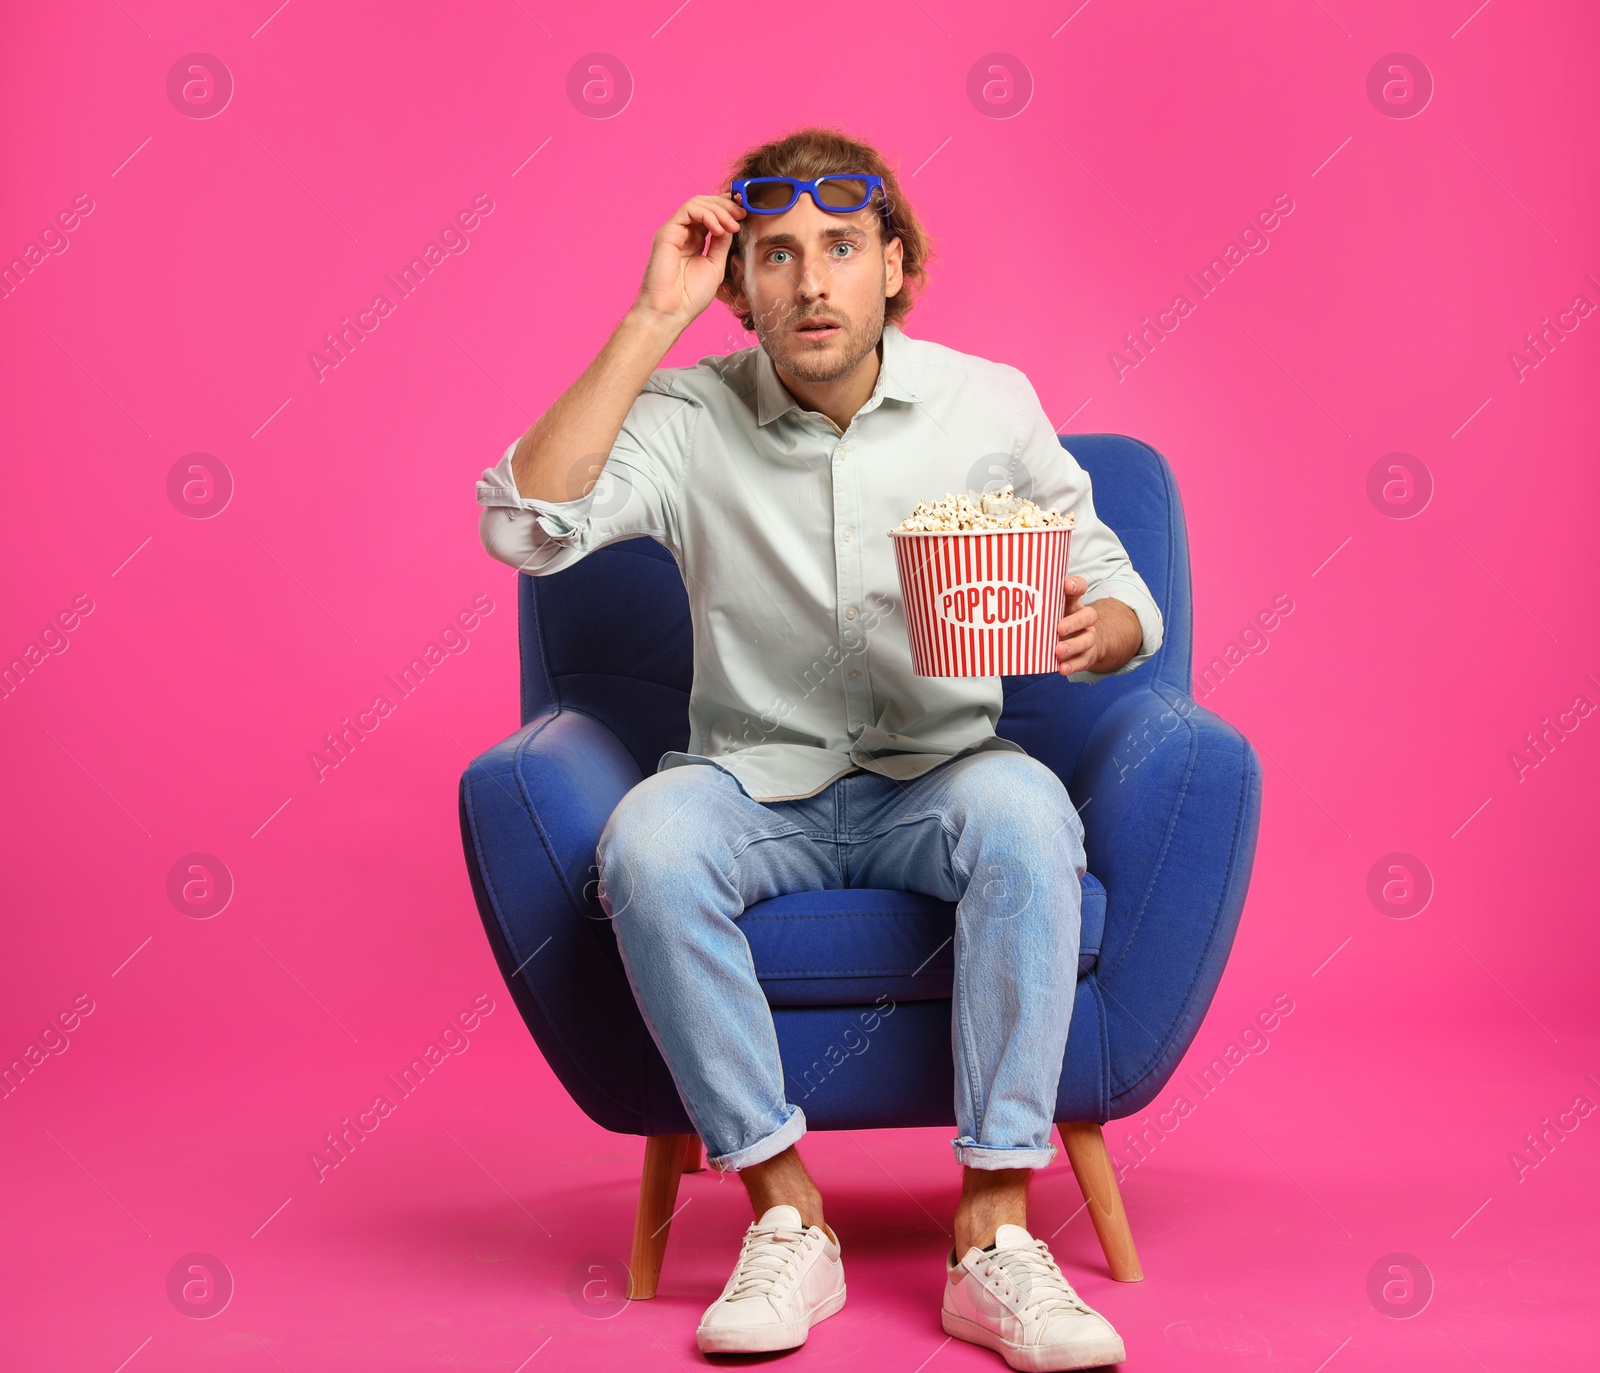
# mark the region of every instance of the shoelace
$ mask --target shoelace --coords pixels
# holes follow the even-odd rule
[[[987,1255],[986,1273],[997,1269],[1010,1282],[1013,1292],[1026,1295],[1021,1314],[1033,1314],[1046,1321],[1052,1313],[1068,1311],[1090,1312],[1067,1281],[1055,1262],[1044,1240],[1035,1238],[1031,1247],[1003,1249]]]
[[[753,1223],[746,1235],[736,1270],[736,1281],[726,1300],[740,1300],[770,1293],[804,1243],[807,1230],[781,1226],[762,1227]]]

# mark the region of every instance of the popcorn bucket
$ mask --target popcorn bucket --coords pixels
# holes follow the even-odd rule
[[[1071,526],[988,530],[892,531],[902,598],[915,671],[920,676],[977,676],[1043,674],[1057,671],[1057,626],[1063,615]]]

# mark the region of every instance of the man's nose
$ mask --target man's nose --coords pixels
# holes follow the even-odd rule
[[[799,282],[799,291],[802,296],[810,297],[826,294],[831,283],[831,273],[827,262],[813,258],[808,261],[804,267]]]

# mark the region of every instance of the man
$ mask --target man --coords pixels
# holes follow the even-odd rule
[[[1003,704],[1000,678],[919,678],[912,669],[889,530],[922,499],[1007,480],[1042,506],[1076,514],[1065,616],[1058,625],[1058,671],[1080,683],[1136,668],[1160,648],[1161,614],[1114,533],[1095,517],[1088,476],[1061,446],[1030,382],[1016,369],[906,336],[900,327],[924,273],[927,238],[880,153],[832,130],[806,129],[746,153],[724,194],[694,196],[656,233],[639,296],[592,364],[478,484],[482,541],[492,556],[538,576],[556,572],[618,538],[653,536],[674,554],[689,590],[694,640],[689,752],[669,752],[614,810],[599,843],[600,894],[637,1000],[714,1168],[738,1172],[756,1212],[731,1278],[698,1327],[699,1348],[720,1353],[791,1349],[845,1302],[840,1246],[797,1148],[806,1118],[786,1097],[773,1021],[736,919],[749,904],[786,892],[851,886],[923,891],[957,903],[952,1030],[962,1191],[946,1266],[941,1320],[947,1333],[996,1349],[1014,1369],[1074,1369],[1121,1360],[1122,1340],[1067,1284],[1045,1243],[1026,1231],[1027,1180],[1056,1153],[1050,1137],[1075,987],[1084,856],[1082,823],[1056,774],[994,731]],[[760,343],[686,368],[660,368],[668,348],[715,297],[723,300]]]

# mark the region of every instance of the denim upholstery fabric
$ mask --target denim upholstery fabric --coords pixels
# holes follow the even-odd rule
[[[999,732],[1057,771],[1083,813],[1087,862],[1080,978],[1058,1096],[1057,1119],[1105,1120],[1137,1112],[1160,1092],[1193,1038],[1218,986],[1244,903],[1259,827],[1262,775],[1257,753],[1241,733],[1190,698],[1192,627],[1189,556],[1181,503],[1169,463],[1150,446],[1116,434],[1064,438],[1093,481],[1097,510],[1119,536],[1162,610],[1166,634],[1158,654],[1135,671],[1086,685],[1051,676],[1007,678]],[[603,548],[556,576],[518,578],[523,727],[470,763],[460,783],[459,812],[468,872],[485,930],[514,999],[548,1063],[581,1108],[605,1129],[640,1134],[689,1132],[676,1089],[641,1019],[596,892],[595,845],[617,801],[669,751],[686,748],[691,645],[685,589],[669,552],[643,538]],[[742,919],[773,1014],[786,1073],[807,1088],[799,1100],[813,1129],[954,1124],[949,996],[909,999],[905,963],[952,916],[928,898],[858,890],[785,896],[751,906]],[[870,1074],[835,1066],[873,1011]]]

